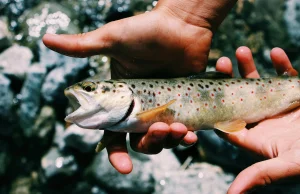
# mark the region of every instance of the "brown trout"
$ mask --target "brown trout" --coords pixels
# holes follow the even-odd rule
[[[122,132],[146,132],[151,124],[160,121],[168,123],[180,122],[186,125],[190,131],[210,128],[214,128],[229,133],[241,130],[245,127],[247,123],[254,123],[262,120],[296,108],[300,106],[300,81],[298,77],[283,77],[252,79],[225,78],[205,79],[196,76],[187,78],[161,79],[127,79],[100,81],[95,80],[83,81],[65,89],[65,94],[68,98],[75,111],[67,116],[65,120],[74,123],[82,128],[95,129],[101,129]]]

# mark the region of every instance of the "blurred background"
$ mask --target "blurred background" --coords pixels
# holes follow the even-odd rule
[[[197,144],[189,148],[178,147],[172,150],[166,150],[155,156],[144,155],[130,151],[134,165],[134,171],[128,175],[121,175],[111,167],[105,151],[98,154],[94,153],[95,146],[102,136],[102,131],[81,129],[73,125],[69,126],[64,122],[65,115],[71,110],[63,93],[64,88],[76,82],[97,74],[103,79],[110,79],[110,59],[104,55],[81,59],[66,57],[51,51],[45,47],[41,41],[42,35],[46,33],[78,33],[93,30],[111,21],[150,11],[158,1],[148,0],[56,0],[41,1],[33,0],[0,0],[0,189],[0,193],[18,194],[59,193],[87,193],[100,194],[121,193],[154,194],[185,193],[224,194],[239,171],[255,162],[256,158],[218,138],[213,131],[198,132],[199,140]],[[278,46],[286,51],[296,69],[300,70],[300,0],[240,0],[215,34],[209,59],[208,70],[214,70],[215,61],[223,55],[234,59],[236,48],[245,45],[251,48],[259,71],[265,77],[275,75],[269,55],[271,49]],[[274,193],[293,194],[300,193],[300,185],[281,185],[258,189],[253,193]]]

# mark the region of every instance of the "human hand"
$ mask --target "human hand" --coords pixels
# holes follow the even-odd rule
[[[103,54],[112,57],[114,62],[111,67],[112,78],[131,78],[166,77],[183,76],[204,71],[206,66],[207,60],[212,38],[213,32],[222,21],[233,6],[237,0],[229,0],[225,1],[213,0],[190,1],[182,0],[160,0],[153,11],[140,15],[110,23],[94,31],[85,34],[75,35],[54,35],[46,34],[43,38],[44,44],[51,49],[66,55],[77,57],[85,57],[98,54]],[[176,146],[181,142],[190,145],[197,141],[197,136],[193,133],[188,131],[184,125],[176,123],[169,126],[163,123],[157,123],[152,125],[146,134],[130,134],[130,144],[133,149],[142,153],[153,154],[160,152],[164,148],[170,148]],[[125,134],[120,134],[107,145],[110,163],[120,172],[125,174],[131,172],[132,168],[132,163],[128,154],[126,146]],[[114,133],[106,131],[104,138],[109,138],[116,135]]]
[[[299,180],[300,174],[300,109],[296,110],[296,111],[265,120],[260,122],[254,127],[249,130],[245,129],[236,133],[228,134],[217,132],[221,137],[238,146],[262,156],[267,160],[256,163],[242,171],[236,178],[227,192],[230,194],[244,193],[256,187],[270,184],[281,181],[290,180]],[[242,47],[237,50],[237,58],[241,75],[248,78],[258,78],[259,75],[255,67],[251,52],[248,48]],[[275,68],[280,76],[285,73],[293,76],[297,75],[284,51],[278,48],[274,48],[271,53],[271,57]],[[230,61],[227,59],[222,68],[226,69],[230,69],[231,67]]]

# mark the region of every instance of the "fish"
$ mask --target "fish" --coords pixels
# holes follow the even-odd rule
[[[247,79],[241,78],[229,78],[219,73],[211,73],[210,76],[197,75],[188,77],[165,79],[135,79],[95,80],[92,79],[77,83],[65,89],[65,95],[69,100],[75,111],[65,117],[66,122],[74,123],[80,127],[90,129],[101,129],[116,132],[145,133],[151,125],[156,122],[164,122],[170,124],[176,122],[184,123],[190,131],[209,129],[216,129],[226,133],[233,133],[245,128],[247,124],[254,123],[300,107],[300,81],[299,77],[292,77],[284,76],[268,78]]]

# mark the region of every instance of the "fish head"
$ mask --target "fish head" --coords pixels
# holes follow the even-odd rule
[[[73,106],[74,111],[64,119],[68,122],[74,123],[79,126],[83,128],[92,129],[104,129],[108,128],[117,124],[126,118],[130,113],[132,105],[134,102],[133,98],[133,94],[129,87],[124,83],[120,82],[106,81],[97,82],[91,81],[84,81],[76,84],[65,89],[65,96],[69,99],[71,106]]]

